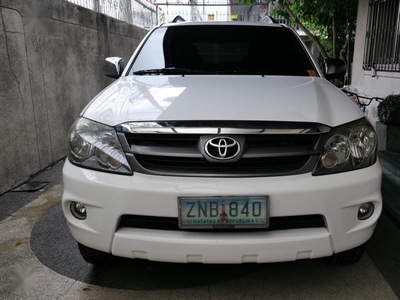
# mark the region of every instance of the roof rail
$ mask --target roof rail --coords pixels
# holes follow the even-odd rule
[[[278,21],[271,16],[266,16],[259,21],[261,23],[268,23],[272,24],[272,23],[276,24],[280,23]]]
[[[178,15],[173,19],[172,23],[184,22],[187,20],[183,19],[180,15]]]

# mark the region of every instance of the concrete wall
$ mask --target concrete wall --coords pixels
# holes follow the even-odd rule
[[[400,94],[400,72],[391,72],[377,71],[377,77],[372,77],[372,71],[364,71],[362,67],[364,54],[364,50],[367,26],[368,6],[368,0],[359,0],[355,45],[353,65],[352,83],[352,87],[355,92],[365,94],[371,97],[381,97],[383,98],[391,94]],[[374,122],[376,121],[377,103],[373,102],[367,109],[367,115],[370,120]]]
[[[122,56],[126,63],[146,32],[142,29],[116,20],[61,0],[0,0],[0,166],[0,195],[15,186],[25,181],[34,174],[64,157],[67,149],[67,132],[73,121],[88,102],[99,92],[112,81],[102,74],[102,63],[106,56]]]

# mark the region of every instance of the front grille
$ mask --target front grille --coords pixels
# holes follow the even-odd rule
[[[227,177],[277,176],[301,174],[311,172],[320,156],[329,128],[316,124],[312,124],[268,122],[227,122],[224,128],[224,122],[213,123],[207,122],[171,122],[167,124],[150,122],[138,123],[131,123],[117,126],[118,135],[129,162],[134,172],[157,175],[182,176]],[[205,143],[214,137],[228,137],[239,141],[241,152],[237,159],[218,161],[209,157],[205,150]],[[211,155],[216,156],[215,149],[208,149]]]
[[[326,227],[324,217],[321,215],[305,215],[301,216],[269,217],[270,224],[269,228],[254,229],[187,229],[191,231],[221,231],[225,232],[242,231],[268,231],[283,230],[305,228],[317,228]],[[146,229],[169,230],[187,230],[185,229],[179,229],[178,222],[178,218],[168,217],[158,217],[134,215],[123,215],[120,220],[119,228],[125,227]]]
[[[203,158],[189,158],[141,155],[135,155],[137,162],[146,169],[161,173],[165,173],[171,170],[178,174],[188,174],[192,173],[201,174],[211,174],[240,175],[244,176],[249,175],[253,175],[275,174],[279,172],[280,175],[289,174],[302,168],[310,159],[310,155],[285,157],[260,158],[242,158],[240,161],[232,163],[220,163],[210,162]]]
[[[193,148],[197,148],[199,143],[199,135],[189,134],[178,134],[174,135],[168,134],[133,134],[127,133],[125,136],[129,145],[132,147],[137,146],[162,147],[172,147]],[[317,136],[315,135],[248,135],[245,137],[247,148],[255,148],[272,147],[276,148],[281,147],[309,147],[313,148],[315,144]]]

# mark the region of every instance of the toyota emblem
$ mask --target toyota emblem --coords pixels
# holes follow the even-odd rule
[[[227,160],[232,159],[236,157],[240,154],[241,148],[240,143],[236,139],[229,137],[215,137],[208,140],[205,144],[204,148],[207,155],[212,158],[218,160]]]

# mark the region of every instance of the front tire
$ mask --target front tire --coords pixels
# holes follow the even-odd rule
[[[333,264],[349,264],[358,262],[362,257],[365,251],[367,244],[367,243],[364,244],[359,246],[355,248],[351,249],[338,253],[333,254],[329,259],[329,262]]]
[[[100,251],[83,245],[78,242],[78,245],[81,255],[85,261],[91,264],[96,265],[108,265],[112,263],[114,259],[114,257],[112,254]]]

